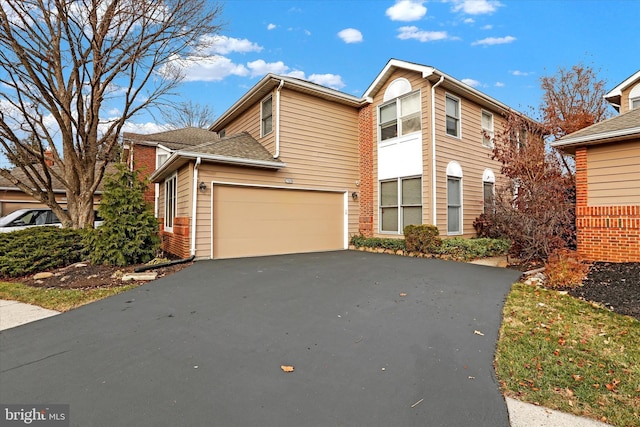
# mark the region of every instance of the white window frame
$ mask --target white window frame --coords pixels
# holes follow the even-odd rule
[[[177,202],[177,186],[178,182],[177,177],[177,173],[174,173],[164,181],[164,231],[173,232],[173,224],[176,216]],[[170,199],[170,192],[174,196]]]
[[[481,113],[482,141],[482,146],[489,148],[494,148],[494,115],[490,112],[483,109]],[[484,119],[485,115],[488,116],[490,122],[489,127],[485,127]],[[487,139],[487,133],[489,136]]]
[[[460,235],[464,234],[464,227],[463,223],[464,215],[464,211],[463,172],[459,163],[455,161],[451,161],[447,166],[446,171],[446,183],[447,205],[447,235]],[[455,180],[459,182],[459,205],[452,205],[450,202],[449,181],[451,180]],[[459,230],[449,230],[449,211],[452,207],[458,209],[458,218]]]
[[[378,106],[378,140],[380,144],[383,144],[391,142],[397,142],[398,138],[422,131],[422,108],[421,91],[417,90],[402,95]],[[403,116],[402,107],[402,101],[412,97],[417,97],[419,107],[417,112],[413,112]],[[420,125],[419,129],[405,134],[403,128],[403,121],[412,117],[417,117],[419,121]],[[392,105],[395,105],[395,119],[382,123],[381,115],[381,110]],[[392,124],[395,123],[396,132],[394,136],[383,140],[382,137],[383,124]]]
[[[422,189],[423,183],[422,176],[418,175],[419,176],[412,176],[400,177],[392,179],[379,180],[379,223],[378,228],[380,233],[385,234],[402,234],[405,226],[404,221],[404,208],[421,207],[421,213],[420,215],[422,224],[423,206],[423,198]],[[403,199],[403,182],[409,180],[413,180],[418,178],[420,181],[420,200],[419,204],[405,203]],[[394,205],[382,205],[382,183],[396,182],[397,188],[397,199]],[[397,230],[383,230],[383,208],[393,208],[397,209]]]
[[[445,134],[450,137],[461,139],[462,138],[461,109],[461,99],[455,96],[445,92]],[[447,113],[447,99],[451,99],[457,103],[457,117],[451,116]],[[447,122],[450,116],[451,117],[456,120],[456,135],[450,134],[447,129]]]
[[[273,98],[271,94],[262,100],[260,106],[260,133],[261,137],[268,135],[273,131]],[[264,115],[265,111],[267,111],[264,107],[265,103],[269,101],[271,102],[271,107],[270,114],[267,116]],[[271,127],[267,132],[265,129],[265,123],[268,118],[271,122]]]
[[[491,191],[491,200],[492,210],[491,214],[495,212],[495,175],[491,169],[485,169],[483,176],[482,188],[483,200],[483,213],[487,213],[487,203],[486,194],[485,190],[487,185],[490,185]]]
[[[171,155],[171,152],[161,147],[157,147],[156,150],[156,169],[157,169],[165,162],[166,162]],[[161,157],[162,159],[164,156],[164,161],[161,161]]]

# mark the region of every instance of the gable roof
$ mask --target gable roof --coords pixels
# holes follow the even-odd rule
[[[129,141],[138,144],[150,146],[156,146],[160,145],[171,150],[179,150],[189,146],[192,146],[220,139],[216,133],[206,129],[190,127],[176,129],[150,134],[142,134],[125,132],[123,135],[125,142]]]
[[[473,100],[483,107],[505,111],[516,111],[507,105],[485,94],[455,78],[431,66],[425,65],[394,59],[390,59],[382,70],[364,93],[363,98],[370,99],[380,90],[394,72],[400,69],[414,71],[422,74],[423,78],[427,79],[432,83],[436,83],[442,78],[441,88],[448,89]]]
[[[640,139],[640,108],[636,108],[625,113],[598,123],[592,125],[565,136],[550,144],[554,146],[570,153],[575,152],[575,148],[579,146],[600,144],[623,141],[633,139]]]
[[[621,99],[622,91],[629,87],[632,84],[640,81],[640,71],[638,71],[632,75],[619,84],[609,92],[604,95],[605,100],[618,108],[615,109],[619,109],[621,103]]]
[[[240,166],[273,169],[279,169],[286,166],[284,162],[274,158],[268,150],[247,132],[232,135],[179,150],[175,152],[151,175],[150,180],[156,182],[162,180],[183,165],[198,158],[202,161],[235,165]]]
[[[222,130],[226,125],[249,108],[273,92],[273,90],[281,85],[290,89],[305,93],[311,94],[316,97],[355,107],[359,107],[366,102],[362,99],[306,80],[269,73],[264,77],[237,101],[210,126],[209,130],[218,132]]]

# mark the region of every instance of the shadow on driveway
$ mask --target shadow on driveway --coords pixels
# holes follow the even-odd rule
[[[0,332],[0,403],[69,403],[71,425],[94,426],[509,426],[507,410],[495,379],[493,359],[504,299],[519,272],[462,263],[350,251],[200,262],[174,275],[55,317]],[[281,365],[295,365],[293,373],[282,372]]]

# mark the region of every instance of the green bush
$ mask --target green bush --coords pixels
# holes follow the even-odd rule
[[[457,237],[443,240],[441,245],[438,249],[437,254],[452,256],[452,258],[466,261],[480,258],[503,255],[507,253],[510,246],[510,241],[503,239],[479,238],[469,239]]]
[[[146,181],[140,179],[138,172],[127,170],[124,165],[116,165],[118,171],[105,178],[104,190],[102,199],[98,210],[104,221],[102,226],[87,234],[86,242],[90,249],[90,259],[93,263],[122,266],[146,262],[154,258],[160,242],[158,234],[158,224],[151,209],[144,200],[144,192],[147,187]]]
[[[351,244],[357,247],[361,247],[378,248],[396,250],[405,250],[405,240],[396,238],[381,238],[367,237],[360,235],[356,235],[351,238]]]
[[[411,252],[436,253],[442,242],[442,240],[439,236],[439,232],[437,226],[424,224],[422,225],[409,225],[404,228],[404,233],[407,250]]]
[[[84,260],[88,252],[86,247],[83,243],[84,230],[63,229],[55,227],[35,227],[8,233],[0,233],[0,277],[18,277],[65,266]]]

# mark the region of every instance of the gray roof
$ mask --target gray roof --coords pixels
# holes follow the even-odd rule
[[[241,133],[227,136],[215,141],[209,142],[186,149],[191,152],[243,159],[247,159],[259,161],[276,162],[280,162],[280,160],[274,159],[270,152],[246,131]]]
[[[279,159],[274,159],[273,155],[261,144],[246,131],[241,133],[231,135],[201,144],[184,148],[174,152],[166,162],[151,175],[150,179],[155,182],[161,180],[183,165],[198,158],[204,162],[228,164],[239,166],[273,169],[283,168],[287,165]]]
[[[218,140],[220,139],[217,133],[205,129],[192,127],[171,130],[150,134],[141,134],[124,132],[123,139],[137,144],[153,146],[161,145],[171,150],[179,150],[184,148]]]
[[[636,108],[618,116],[609,119],[595,124],[565,136],[554,142],[551,145],[569,152],[573,152],[576,146],[599,144],[634,139],[640,139],[640,108]]]

